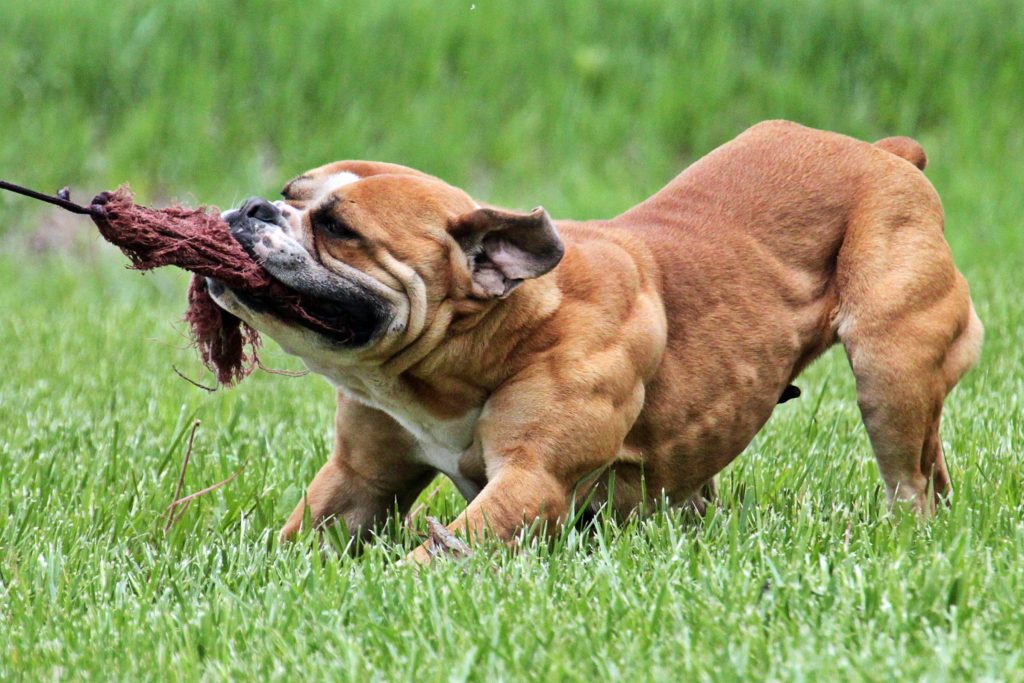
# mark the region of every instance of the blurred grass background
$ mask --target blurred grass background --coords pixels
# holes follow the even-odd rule
[[[918,137],[933,160],[930,172],[955,218],[952,239],[990,254],[1020,243],[1019,231],[998,232],[1024,211],[1024,192],[990,193],[987,188],[1024,182],[1024,88],[1020,77],[1024,47],[1024,6],[1017,2],[795,0],[789,3],[624,1],[603,2],[339,2],[312,0],[300,6],[278,1],[101,2],[97,0],[8,0],[0,9],[7,39],[0,43],[6,98],[0,112],[0,166],[5,176],[50,189],[68,183],[89,191],[130,181],[145,202],[170,198],[228,204],[252,193],[272,193],[298,171],[341,157],[389,160],[421,168],[493,201],[523,206],[543,204],[555,215],[585,218],[612,215],[655,190],[688,163],[762,118],[786,118],[868,139],[901,133]],[[10,216],[11,199],[4,196],[4,216]]]
[[[180,325],[187,277],[178,272],[127,273],[122,255],[102,244],[90,223],[6,194],[0,196],[0,679],[108,679],[579,680],[614,679],[771,680],[1022,680],[1024,577],[1024,417],[1024,309],[1021,305],[1024,197],[1024,4],[1009,1],[885,0],[512,2],[143,0],[7,0],[0,4],[0,177],[50,191],[70,182],[76,199],[129,181],[142,201],[233,204],[252,194],[274,194],[293,174],[337,158],[397,161],[438,175],[488,201],[526,208],[541,204],[559,219],[612,216],[652,193],[693,160],[764,118],[786,118],[868,139],[903,133],[922,141],[947,212],[947,234],[987,328],[984,360],[946,403],[943,438],[958,496],[953,509],[928,525],[889,519],[842,353],[830,353],[799,380],[806,398],[785,405],[722,480],[722,505],[703,523],[670,511],[622,525],[602,519],[593,531],[515,553],[480,553],[469,563],[417,575],[392,566],[416,539],[395,528],[356,560],[318,553],[315,538],[279,549],[273,535],[328,452],[333,393],[324,381],[257,374],[235,389],[207,395],[175,377],[172,367],[203,377]],[[203,419],[185,490],[197,490],[249,464],[237,481],[194,504],[168,537],[161,532],[191,420]],[[429,510],[448,519],[464,505],[447,482]],[[296,367],[271,344],[264,357],[271,366]]]

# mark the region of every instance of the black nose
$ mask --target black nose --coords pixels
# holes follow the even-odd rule
[[[240,211],[243,216],[250,217],[263,222],[271,223],[275,222],[281,215],[279,209],[272,203],[260,197],[250,197],[242,206]]]

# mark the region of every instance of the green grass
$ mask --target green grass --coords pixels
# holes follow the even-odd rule
[[[620,674],[630,678],[793,678],[837,674],[847,678],[1021,678],[1024,527],[1020,411],[1023,314],[1005,275],[980,273],[975,279],[976,297],[990,330],[985,362],[954,394],[947,408],[944,437],[957,490],[956,504],[928,525],[886,517],[880,483],[853,400],[850,374],[841,355],[831,353],[800,381],[806,396],[780,408],[764,432],[722,479],[722,507],[701,523],[670,511],[620,527],[604,519],[591,534],[566,533],[551,547],[481,553],[464,565],[441,566],[420,574],[392,565],[412,544],[393,529],[357,559],[317,553],[312,540],[279,549],[272,536],[327,453],[332,392],[320,379],[256,375],[234,390],[208,396],[174,376],[172,364],[195,377],[200,371],[175,326],[184,282],[176,273],[139,277],[105,257],[88,266],[52,260],[29,267],[8,259],[1,264],[2,293],[5,368],[0,403],[0,526],[0,678],[249,676],[437,679],[554,678],[592,680]],[[174,491],[188,427],[195,416],[202,420],[185,489],[196,490],[248,464],[240,479],[194,504],[166,539],[161,516]],[[431,508],[445,518],[462,506],[449,484]]]
[[[256,374],[236,389],[209,395],[178,379],[171,367],[203,377],[179,323],[186,281],[180,273],[133,274],[82,225],[57,232],[76,246],[57,255],[26,249],[59,228],[53,215],[0,196],[0,631],[0,680],[85,679],[604,680],[1024,679],[1024,416],[1024,309],[1021,305],[1024,111],[1024,10],[1016,3],[797,0],[786,4],[645,2],[632,3],[452,2],[177,3],[13,0],[0,5],[0,71],[8,85],[0,117],[0,176],[49,189],[73,181],[79,195],[130,180],[147,202],[173,197],[228,204],[255,192],[269,192],[306,167],[341,157],[387,158],[437,173],[492,201],[525,207],[543,204],[557,217],[609,216],[642,198],[695,158],[761,118],[786,117],[868,138],[907,133],[923,141],[931,159],[928,173],[947,204],[947,232],[988,332],[982,364],[951,395],[942,434],[957,492],[954,506],[927,524],[888,515],[843,355],[830,352],[799,380],[805,396],[783,406],[722,480],[722,503],[702,522],[666,509],[641,522],[607,520],[515,553],[490,547],[467,562],[416,573],[393,565],[416,541],[393,527],[356,558],[318,550],[314,538],[282,549],[273,536],[329,450],[333,393],[323,380]],[[239,479],[193,504],[166,538],[162,532],[192,420],[202,419],[185,488],[194,491],[246,467]],[[430,511],[449,519],[464,505],[448,483],[440,483]],[[297,367],[272,346],[265,357],[272,366]]]
[[[976,192],[977,188],[1024,186],[1021,57],[1024,53],[1024,5],[1011,1],[796,0],[780,3],[613,0],[597,8],[584,1],[309,1],[300,9],[287,2],[134,1],[112,5],[102,0],[9,0],[1,4],[0,72],[8,84],[0,114],[0,167],[5,175],[51,189],[70,183],[85,193],[131,181],[144,201],[171,197],[228,204],[255,192],[272,193],[299,171],[342,157],[392,160],[432,172],[502,204],[544,204],[554,215],[605,216],[657,187],[688,162],[762,118],[788,118],[866,138],[911,133],[926,145],[947,204],[961,211],[970,232],[956,231],[954,239],[981,243],[993,254],[1011,244],[1024,249],[1019,231],[999,232],[993,223],[1015,221],[1024,211],[1023,193]]]

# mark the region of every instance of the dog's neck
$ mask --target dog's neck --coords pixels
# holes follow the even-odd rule
[[[396,392],[419,404],[418,412],[426,412],[441,420],[449,420],[480,410],[490,394],[524,364],[523,354],[531,353],[529,346],[558,308],[562,296],[556,273],[525,282],[504,299],[483,302],[452,298],[441,302],[425,332],[415,342],[380,366],[379,382],[390,385],[388,392]]]
[[[445,376],[463,378],[490,392],[516,371],[518,354],[526,352],[523,342],[533,338],[557,310],[562,297],[556,272],[541,278],[525,282],[506,298],[475,306],[467,306],[465,302],[445,301],[434,320],[443,320],[443,329],[432,329],[426,333],[438,339],[420,361],[408,367],[409,373],[422,379]]]
[[[529,356],[537,352],[537,340],[543,337],[545,325],[557,310],[562,296],[557,276],[553,274],[523,284],[505,299],[488,302],[484,305],[468,306],[464,300],[449,299],[441,303],[430,324],[414,343],[384,363],[368,361],[339,365],[317,364],[314,359],[306,359],[310,368],[332,381],[344,394],[389,414],[420,439],[457,452],[468,446],[476,419],[490,395],[519,369],[530,364]]]

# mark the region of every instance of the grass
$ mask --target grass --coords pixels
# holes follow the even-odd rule
[[[646,678],[901,678],[1019,680],[1024,592],[1021,462],[1021,311],[1003,275],[975,277],[976,296],[991,327],[985,362],[952,396],[943,429],[958,495],[954,507],[927,525],[886,515],[878,477],[852,398],[852,383],[842,355],[830,354],[800,381],[806,396],[781,408],[760,437],[724,476],[722,505],[701,523],[670,510],[621,525],[602,519],[590,533],[566,532],[551,546],[481,553],[463,565],[442,566],[419,575],[393,566],[413,541],[393,529],[356,559],[318,553],[312,540],[280,549],[272,537],[328,450],[331,392],[324,381],[257,374],[235,390],[208,395],[175,377],[171,365],[197,376],[199,369],[171,322],[179,312],[183,279],[176,274],[133,275],[105,256],[91,265],[46,261],[46,267],[2,260],[3,289],[0,334],[8,346],[0,405],[0,615],[0,678],[317,677],[443,680]],[[219,480],[249,462],[239,480],[193,504],[165,539],[162,515],[173,494],[189,426],[196,415],[202,419],[186,484],[189,492]],[[431,511],[447,518],[462,506],[446,482]]]
[[[595,9],[583,0],[549,2],[309,1],[300,12],[281,2],[142,1],[121,4],[115,11],[103,0],[10,0],[0,5],[0,21],[11,39],[0,42],[0,72],[11,86],[0,110],[0,168],[14,180],[54,189],[70,182],[84,193],[130,181],[145,201],[170,197],[229,204],[255,192],[273,193],[299,171],[342,157],[393,160],[434,173],[498,203],[544,205],[554,214],[584,218],[609,215],[655,188],[693,159],[762,118],[787,118],[865,138],[911,133],[924,142],[946,202],[969,219],[953,239],[980,243],[992,254],[1024,245],[1018,231],[999,232],[995,224],[1015,221],[1024,211],[1022,193],[974,192],[975,188],[1024,186],[1024,132],[1019,123],[1024,97],[1019,65],[1024,54],[1024,5],[1012,2],[794,0],[790,3],[614,1]],[[0,198],[7,217],[24,204]]]
[[[275,532],[328,452],[333,393],[323,380],[258,374],[234,390],[209,395],[178,379],[171,367],[202,376],[179,323],[186,279],[176,272],[139,276],[119,268],[124,259],[20,200],[0,196],[4,250],[0,263],[0,679],[173,679],[514,680],[675,679],[1024,680],[1024,484],[1024,417],[1024,312],[1019,299],[1024,255],[1020,112],[1023,108],[1024,14],[1017,4],[801,0],[781,5],[739,3],[558,3],[306,3],[301,11],[282,3],[129,2],[115,11],[97,0],[0,4],[0,68],[11,87],[0,113],[0,176],[47,188],[73,181],[84,192],[130,180],[147,202],[173,196],[228,204],[254,192],[269,192],[308,166],[345,156],[397,160],[435,172],[493,201],[577,217],[610,215],[641,199],[695,157],[762,117],[787,117],[869,138],[904,132],[922,140],[932,160],[928,172],[946,202],[948,235],[988,330],[984,359],[948,402],[942,433],[957,491],[955,505],[928,524],[886,514],[879,478],[853,399],[852,378],[841,353],[829,353],[799,380],[805,396],[783,406],[722,480],[722,503],[702,522],[665,509],[644,520],[599,519],[593,528],[512,553],[491,547],[468,561],[416,573],[393,566],[415,541],[396,525],[355,558],[318,550],[314,538],[279,548]],[[185,488],[193,492],[246,466],[239,479],[193,504],[166,538],[161,530],[194,418],[202,419]],[[22,246],[59,227],[74,249],[38,255]],[[430,512],[449,519],[464,505],[449,484],[440,481]],[[295,363],[271,347],[268,362],[293,369]]]

